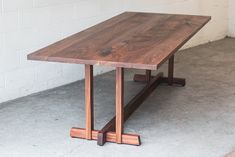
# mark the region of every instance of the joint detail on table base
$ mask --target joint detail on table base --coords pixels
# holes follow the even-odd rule
[[[86,107],[86,128],[72,128],[70,133],[71,137],[74,137],[91,140],[97,140],[97,145],[103,146],[107,142],[115,142],[121,144],[140,145],[140,136],[133,134],[127,134],[123,133],[123,129],[124,123],[138,108],[147,98],[155,89],[155,88],[161,84],[166,84],[170,86],[178,85],[179,86],[185,86],[186,82],[184,78],[175,78],[174,75],[174,55],[169,58],[168,69],[168,76],[165,78],[162,72],[158,73],[156,76],[152,76],[151,70],[146,70],[146,75],[136,74],[134,76],[134,82],[145,82],[146,86],[135,96],[131,99],[129,103],[124,107],[124,69],[119,67],[116,68],[116,114],[104,127],[99,130],[94,130],[93,125],[94,127],[93,112],[93,65],[85,65],[85,91],[86,97],[85,101]]]
[[[169,85],[169,79],[168,77],[164,77],[162,72],[155,75],[157,76],[152,76],[136,74],[134,77],[134,81],[137,82],[147,82],[146,86],[134,97],[133,97],[127,105],[125,105],[124,112],[124,117],[123,122],[125,122],[144,101],[155,89],[155,88],[161,84],[165,84],[165,83]],[[107,142],[113,142],[117,143],[117,135],[115,131],[116,120],[116,116],[114,116],[102,129],[98,130],[92,130],[91,136],[91,140],[96,140],[98,145],[102,146]],[[127,144],[139,146],[141,144],[140,140],[140,136],[135,134],[128,134],[122,133],[121,136],[121,144]],[[75,128],[75,127],[71,129],[70,133],[71,137],[75,138],[79,138],[86,139],[86,129],[84,128]],[[170,86],[173,85],[185,86],[185,79],[181,78],[172,78]],[[150,71],[149,74],[151,74]]]
[[[145,79],[145,81],[149,82],[146,85],[136,96],[131,99],[127,105],[125,105],[124,112],[124,118],[123,122],[127,121],[128,119],[134,112],[154,90],[162,81],[163,75],[163,73],[159,73],[154,77],[149,79]],[[105,136],[106,138],[108,132],[111,132],[115,130],[115,122],[116,116],[114,116],[102,129],[98,131],[98,135],[97,144],[101,146],[103,146],[107,141],[105,140]],[[147,74],[146,76],[148,76]]]
[[[141,144],[140,137],[139,135],[131,134],[127,134],[123,133],[122,136],[122,144],[126,144],[139,146]],[[70,132],[70,136],[73,138],[77,138],[86,139],[86,133],[84,128],[72,128]],[[114,132],[107,132],[105,137],[105,141],[110,142],[114,142],[115,144],[116,140],[116,133]],[[98,140],[98,134],[99,130],[92,130],[92,138],[90,139],[94,140]]]

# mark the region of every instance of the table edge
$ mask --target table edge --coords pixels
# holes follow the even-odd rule
[[[160,62],[155,64],[150,64],[132,63],[121,62],[105,61],[90,60],[80,59],[67,58],[57,57],[48,57],[35,55],[39,50],[33,53],[31,53],[27,55],[27,60],[43,61],[54,62],[66,63],[75,64],[85,64],[102,66],[115,67],[131,68],[136,69],[137,69],[156,70],[160,68],[163,63],[164,63],[173,55],[187,42],[199,31],[211,20],[211,16],[193,15],[187,15],[190,16],[196,16],[207,17],[208,19],[189,36],[179,45],[166,57]],[[186,15],[184,14],[173,14],[176,15]],[[140,12],[143,13],[148,13],[146,12]],[[161,13],[155,13],[157,14],[161,14]],[[132,13],[136,13],[138,12],[134,12]],[[167,13],[163,13],[162,14],[166,14]]]

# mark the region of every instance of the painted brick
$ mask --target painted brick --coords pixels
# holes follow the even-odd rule
[[[46,82],[48,80],[59,78],[61,77],[62,73],[62,71],[61,64],[57,63],[46,63],[46,62],[43,64],[38,65],[40,66],[35,67],[36,77],[35,83],[36,82]]]
[[[229,0],[229,31],[228,29],[229,33],[229,36],[234,37],[235,37],[235,1],[233,0]]]
[[[0,12],[2,12],[2,0],[0,0]]]
[[[60,86],[61,84],[65,84],[69,82],[68,81],[67,79],[63,77],[58,77],[60,78],[56,78],[48,80],[47,80],[46,84],[47,82],[47,89],[49,87],[50,88],[54,88]]]
[[[75,8],[75,18],[80,18],[78,19],[85,18],[96,17],[100,15],[101,9],[101,5],[99,1],[100,0],[85,0],[87,1],[82,1],[78,3],[76,3]]]
[[[3,74],[0,74],[0,89],[3,88],[5,88],[5,79]]]
[[[30,53],[35,51],[38,50],[38,47],[34,47],[30,48],[19,51],[19,65],[20,63],[19,68],[35,67],[39,65],[39,64],[43,64],[39,61],[37,61],[27,60],[27,55],[30,54]]]
[[[74,81],[83,79],[84,77],[84,67],[83,65],[73,64],[62,64],[62,77],[63,77],[70,81],[70,82],[74,82]]]
[[[18,98],[20,95],[19,89],[17,89],[13,90],[4,88],[0,88],[0,101],[3,102],[14,99]]]
[[[43,47],[47,46],[62,39],[60,30],[56,27],[48,26],[47,27],[39,28],[37,32],[37,35],[38,41],[36,46]]]
[[[52,6],[66,4],[78,1],[80,0],[35,0],[34,5],[36,7],[41,7]]]
[[[114,0],[102,0],[100,1],[101,3],[101,12],[104,13],[108,13],[106,12],[113,14],[111,13],[117,12],[119,13],[124,11],[123,5],[124,7],[125,3],[122,3],[126,1],[122,0],[118,0],[120,1]]]
[[[25,10],[20,11],[19,16],[19,26],[21,29],[28,28],[39,28],[43,26],[48,26],[50,22],[50,19],[51,11],[49,7],[44,7],[46,8],[33,8]]]
[[[5,101],[17,98],[23,96],[28,95],[29,92],[31,92],[24,89],[26,89],[30,88],[32,92],[33,87],[32,89],[31,89],[35,84],[35,70],[31,68],[27,68],[23,69],[20,69],[8,72],[5,75],[5,88],[3,89],[0,88],[0,93],[2,92],[0,99],[0,101],[2,96],[2,101]],[[22,91],[25,90],[27,92],[23,93]],[[42,89],[38,87],[37,87],[37,89]]]
[[[19,96],[24,96],[29,94],[30,93],[34,93],[39,92],[45,90],[47,90],[49,88],[47,84],[47,82],[37,82],[37,83],[26,85],[28,86],[24,86],[20,88],[19,89]]]
[[[14,70],[16,70],[19,66],[19,56],[17,52],[18,51],[7,51],[3,50],[1,54],[0,52],[0,73],[3,73],[4,76],[4,73]]]
[[[22,29],[17,31],[6,33],[4,47],[8,50],[18,50],[25,49],[30,46],[36,46],[38,43],[38,31],[35,29]]]
[[[2,8],[3,12],[10,11],[17,11],[19,9],[25,9],[32,8],[33,6],[33,0],[2,0]]]
[[[84,66],[76,65],[50,63],[31,61],[27,61],[26,55],[36,50],[46,46],[72,34],[80,31],[120,13],[124,11],[135,11],[158,12],[193,14],[212,15],[212,21],[189,42],[188,42],[184,48],[193,46],[222,38],[227,35],[229,22],[229,34],[235,36],[235,4],[234,0],[174,0],[95,0],[0,0],[0,89],[0,102],[5,101],[58,86],[84,78]],[[114,68],[95,67],[95,75],[108,71]],[[230,16],[228,17],[228,7]]]
[[[83,22],[84,24],[84,20],[72,20],[74,21],[65,22],[67,23],[61,22],[54,23],[54,25],[57,25],[57,31],[60,32],[61,35],[60,38],[64,38],[70,36],[83,30],[84,29]]]
[[[74,4],[66,4],[64,5],[60,5],[52,7],[50,7],[51,14],[50,15],[50,22],[58,22],[56,21],[64,22],[68,22],[73,20],[74,18],[75,8]]]
[[[2,12],[4,13],[0,14],[0,34],[1,32],[5,32],[16,31],[18,28],[18,12]]]
[[[2,33],[0,33],[0,57],[3,52],[3,48],[4,34]]]
[[[0,88],[0,102],[2,102],[6,101],[7,97],[6,99],[6,95],[5,97],[3,94],[5,90],[5,88]]]

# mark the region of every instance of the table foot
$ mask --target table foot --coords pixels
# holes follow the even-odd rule
[[[180,86],[185,86],[186,84],[186,79],[184,78],[173,78],[172,83],[173,84],[169,86],[175,86],[173,85]],[[168,77],[162,77],[161,79],[162,83],[164,83],[168,84]]]
[[[121,144],[126,144],[139,146],[141,144],[140,137],[139,135],[133,134],[127,134],[123,133],[122,136],[122,140]],[[85,128],[74,128],[76,127],[72,128],[70,132],[70,136],[73,138],[77,138],[86,139],[86,132]],[[105,141],[110,142],[116,143],[116,132],[107,132],[104,138],[105,138]],[[98,140],[99,135],[98,134],[99,130],[92,130],[92,133],[91,140]]]

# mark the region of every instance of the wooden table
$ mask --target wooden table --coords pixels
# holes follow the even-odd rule
[[[35,60],[59,62],[85,64],[85,100],[86,124],[85,128],[72,128],[70,132],[71,137],[93,140],[97,140],[98,145],[104,145],[105,142],[115,142],[121,144],[141,145],[140,136],[135,134],[127,134],[123,132],[123,124],[157,86],[163,82],[171,86],[176,85],[185,86],[185,79],[181,78],[176,78],[173,76],[174,68],[174,54],[195,34],[212,18],[205,16],[179,15],[167,14],[146,13],[132,12],[125,12],[108,20],[60,41],[53,44],[38,51],[28,55],[28,59]],[[93,91],[93,65],[102,65],[116,67],[116,114],[104,127],[99,130],[94,130]],[[146,70],[146,75],[135,74],[134,81],[139,82],[146,82],[146,86],[124,107],[124,68],[129,68],[142,69]],[[168,76],[164,77],[162,72],[154,76],[151,75],[151,70],[156,70],[169,59],[168,68]]]

